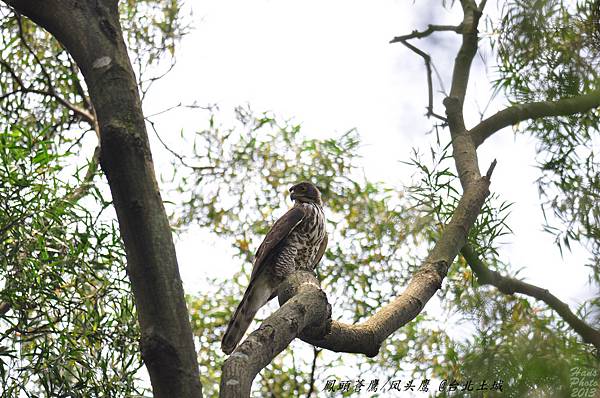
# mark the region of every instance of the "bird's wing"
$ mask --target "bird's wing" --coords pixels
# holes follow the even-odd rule
[[[322,258],[325,252],[328,242],[328,235],[326,231],[323,239],[318,249],[317,254],[315,258],[315,261],[312,266],[313,269],[318,265]]]
[[[275,252],[277,245],[283,241],[297,225],[299,225],[305,217],[305,213],[303,209],[299,207],[293,207],[280,218],[275,223],[271,228],[256,252],[253,268],[250,281],[252,281],[266,262],[270,259]]]

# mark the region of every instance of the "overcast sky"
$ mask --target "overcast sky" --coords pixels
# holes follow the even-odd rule
[[[422,60],[400,44],[388,44],[394,36],[425,28],[428,23],[459,24],[459,10],[441,10],[439,0],[418,2],[383,0],[378,1],[338,0],[323,1],[263,0],[206,0],[193,5],[193,32],[183,39],[178,51],[178,62],[171,74],[156,84],[144,106],[147,115],[178,103],[218,104],[225,114],[238,105],[249,104],[256,112],[271,111],[280,118],[291,118],[303,124],[303,133],[311,137],[332,137],[356,127],[362,139],[362,165],[368,177],[401,186],[410,184],[411,170],[397,161],[408,159],[412,146],[426,150],[435,140],[433,135],[427,135],[432,123],[424,117],[427,102],[425,73]],[[509,128],[496,134],[482,146],[479,152],[480,168],[485,171],[493,158],[498,160],[491,187],[503,200],[515,202],[509,222],[515,234],[505,238],[500,252],[502,261],[510,262],[515,269],[526,267],[520,276],[535,284],[545,287],[573,306],[594,293],[587,287],[586,253],[580,249],[563,259],[550,236],[541,232],[542,218],[535,181],[538,176],[535,166],[535,141],[523,136],[516,137]],[[176,242],[183,281],[188,294],[200,290],[206,276],[230,277],[236,270],[229,244],[193,228]],[[484,109],[489,96],[493,70],[484,68],[485,53],[476,59],[469,89],[465,116],[470,127],[479,119],[478,109]],[[432,53],[437,67],[447,87],[459,37],[451,33],[439,33],[435,39],[414,42]],[[181,128],[191,133],[203,126],[202,114],[176,111],[160,117],[158,127],[163,138],[177,148]],[[159,171],[168,165],[168,157],[152,136],[153,149]],[[506,104],[500,97],[488,109],[487,115]],[[435,106],[438,113],[444,114],[439,93]],[[198,252],[202,252],[202,262],[198,262]]]

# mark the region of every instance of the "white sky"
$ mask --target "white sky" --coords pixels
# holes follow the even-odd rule
[[[269,0],[206,0],[193,5],[195,30],[183,40],[178,51],[178,63],[172,73],[157,83],[145,104],[145,114],[151,114],[178,103],[219,104],[220,110],[227,111],[238,105],[248,104],[257,112],[269,110],[281,118],[292,118],[303,123],[303,133],[313,137],[331,137],[356,127],[362,138],[363,166],[368,177],[401,186],[409,184],[412,171],[397,161],[407,160],[413,145],[425,150],[435,141],[434,135],[425,135],[432,124],[423,116],[427,102],[425,73],[422,60],[400,44],[387,44],[394,36],[425,28],[428,23],[457,24],[461,21],[456,11],[443,11],[439,0],[418,2],[385,0],[376,1],[342,0],[319,1]],[[521,274],[528,282],[544,286],[573,307],[593,294],[587,285],[586,253],[581,249],[563,259],[550,236],[541,232],[542,218],[535,181],[538,176],[535,166],[535,141],[523,136],[515,137],[509,128],[489,139],[479,150],[480,167],[484,173],[493,158],[499,160],[490,187],[505,200],[515,202],[509,222],[515,234],[504,238],[505,245],[501,249],[501,258],[516,269],[526,267]],[[206,276],[228,277],[236,271],[229,244],[193,228],[176,242],[183,281],[188,294],[201,290]],[[439,33],[436,41],[414,41],[430,50],[447,88],[459,37],[451,33]],[[470,127],[478,120],[477,107],[484,108],[490,93],[489,77],[478,57],[472,75],[465,115]],[[161,118],[158,127],[163,139],[177,148],[181,128],[191,133],[205,123],[200,114],[175,111]],[[152,135],[157,171],[167,167],[168,158]],[[489,108],[487,116],[504,105],[501,98]],[[437,113],[444,114],[439,95],[435,106]]]
[[[455,24],[459,22],[458,10],[440,12],[427,18],[428,2],[420,2],[418,7],[411,2],[386,0],[377,2],[337,0],[328,1],[256,0],[251,2],[230,0],[208,0],[194,6],[193,32],[184,38],[178,50],[178,62],[173,72],[155,85],[144,107],[147,115],[180,102],[206,104],[217,103],[222,111],[229,111],[237,105],[249,104],[257,112],[271,110],[280,118],[291,118],[302,123],[304,134],[320,138],[335,136],[356,126],[362,138],[363,167],[368,177],[398,185],[409,185],[412,171],[398,162],[407,159],[413,146],[426,150],[436,139],[427,133],[431,124],[424,116],[427,101],[425,75],[422,60],[400,44],[387,44],[392,37],[425,27],[430,22]],[[525,136],[515,137],[509,128],[489,139],[479,150],[480,167],[484,172],[493,158],[499,160],[490,188],[504,199],[515,203],[509,222],[515,234],[506,238],[501,254],[516,267],[526,267],[523,275],[530,281],[547,287],[561,298],[574,303],[586,297],[587,269],[581,266],[585,261],[585,251],[579,250],[563,259],[550,236],[541,232],[542,218],[535,180],[538,176],[535,166],[535,141]],[[214,238],[192,230],[177,242],[181,271],[187,290],[192,293],[205,275],[226,276],[235,271],[227,267],[231,252],[226,242],[214,242]],[[180,128],[191,133],[205,123],[200,113],[174,111],[159,120],[159,131],[163,139],[178,147]],[[465,113],[470,127],[478,120],[477,107],[483,108],[489,96],[489,79],[480,60],[475,61]],[[451,33],[438,33],[440,42],[414,41],[419,45],[432,47],[435,62],[447,88],[459,36]],[[151,133],[158,171],[167,165],[168,159]],[[208,267],[206,259],[198,263],[198,250],[213,257],[218,267]],[[438,113],[444,114],[439,99],[434,105]],[[503,105],[500,99],[487,114]],[[429,8],[440,10],[438,1]]]

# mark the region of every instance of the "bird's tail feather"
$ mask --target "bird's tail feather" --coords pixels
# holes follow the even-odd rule
[[[223,352],[230,354],[235,348],[241,339],[251,323],[258,310],[267,303],[271,295],[271,290],[267,283],[261,282],[261,278],[257,278],[249,287],[246,291],[242,299],[229,323],[226,331],[223,337],[221,347]]]

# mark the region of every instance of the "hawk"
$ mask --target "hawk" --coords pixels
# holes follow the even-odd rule
[[[308,270],[312,271],[322,258],[327,245],[327,235],[320,191],[310,182],[302,182],[290,187],[291,199],[295,202],[293,207],[288,211],[272,226],[256,253],[249,284],[231,320],[223,337],[221,348],[226,354],[230,354],[235,348],[245,333],[258,310],[277,295],[279,285],[289,274],[296,270]]]

